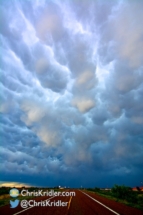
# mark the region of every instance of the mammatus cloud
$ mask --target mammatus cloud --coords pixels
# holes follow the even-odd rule
[[[143,154],[142,146],[143,114],[143,53],[142,49],[143,45],[142,38],[143,34],[142,25],[143,14],[141,9],[143,5],[142,1],[116,1],[104,2],[100,0],[94,1],[68,1],[64,2],[59,0],[47,1],[21,1],[2,1],[0,8],[2,19],[0,36],[1,44],[1,81],[0,85],[1,95],[1,104],[0,108],[1,118],[0,136],[2,137],[1,152],[1,170],[3,174],[3,181],[19,181],[31,184],[32,180],[39,185],[53,185],[60,182],[68,183],[72,186],[78,186],[82,183],[86,186],[97,184],[101,186],[106,186],[105,177],[110,181],[110,185],[117,183],[128,184],[129,178],[131,186],[136,185],[142,176]]]
[[[84,112],[83,113],[88,111],[92,108],[93,108],[95,104],[94,105],[94,101],[88,98],[82,98],[78,97],[80,98],[75,98],[73,101],[73,105],[77,107],[80,112]]]

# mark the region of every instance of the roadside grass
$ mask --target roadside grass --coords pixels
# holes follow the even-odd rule
[[[1,187],[0,190],[0,207],[4,206],[9,204],[10,200],[14,201],[15,198],[10,197],[9,192],[9,190],[12,188],[8,187]],[[30,199],[36,198],[36,196],[32,197],[34,196],[23,196],[20,194],[17,198],[17,199],[21,200]],[[35,189],[35,187],[31,187],[29,188],[18,188],[19,190],[24,189],[29,190],[27,191],[31,192],[35,190],[36,191],[38,190],[37,186]]]
[[[15,201],[13,200],[17,198],[14,198],[10,197],[9,192],[10,189],[5,188],[1,188],[0,191],[0,207],[7,205],[10,203],[10,200]],[[62,192],[65,190],[59,190],[58,188],[54,189],[56,188],[47,188],[49,189],[45,188],[36,188],[32,187],[30,188],[24,188],[30,192],[34,191],[43,190],[43,192],[48,190],[49,191],[53,190],[55,193],[55,191],[60,192],[58,191]],[[25,200],[26,198],[26,200],[30,199],[28,200],[39,197],[40,196],[22,196],[21,194],[17,197],[21,202],[21,200]]]
[[[135,202],[131,201],[126,200],[128,199],[123,199],[115,197],[112,192],[112,191],[97,190],[91,189],[87,189],[87,191],[98,194],[98,195],[102,196],[111,200],[113,200],[117,202],[122,203],[128,206],[133,207],[138,209],[143,210],[143,193],[136,191],[132,191],[132,195],[135,196],[136,200]]]
[[[15,198],[10,197],[9,194],[3,194],[5,195],[1,195],[0,198],[0,207],[4,206],[9,204],[10,200],[14,201]],[[20,195],[17,197],[19,200],[32,199],[32,196],[23,196]],[[35,196],[34,198],[36,198]]]

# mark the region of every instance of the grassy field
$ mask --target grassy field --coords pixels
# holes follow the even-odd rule
[[[129,206],[137,208],[141,210],[143,210],[143,192],[139,191],[129,191],[129,194],[128,195],[124,195],[124,197],[118,197],[111,191],[113,190],[102,190],[98,189],[94,188],[96,189],[87,189],[88,191],[97,193],[98,194],[104,197],[115,201],[118,202],[125,204]]]
[[[11,199],[13,202],[14,198],[10,197],[9,192],[11,188],[3,187],[1,188],[0,189],[0,207],[5,206],[3,205],[8,205],[10,201]],[[20,200],[29,199],[33,199],[33,197],[33,196],[25,196],[19,195],[17,198]],[[40,189],[36,188],[33,188],[34,187],[30,188],[23,188],[29,191],[30,192],[32,192],[34,189],[35,191]],[[36,198],[36,196],[34,196],[34,198]]]
[[[11,199],[13,202],[14,198],[10,197],[9,192],[11,188],[3,187],[1,187],[0,190],[0,207],[5,206],[3,205],[8,205],[10,201]],[[32,187],[28,188],[22,188],[28,190],[29,192],[43,190],[43,192],[48,190],[49,191],[53,190],[54,192],[56,191],[60,192],[58,191],[62,192],[64,190],[60,190],[57,188],[43,188]],[[35,196],[25,196],[20,195],[17,197],[19,200],[32,199],[37,197]],[[17,190],[19,190],[19,191],[23,189],[21,188]]]
[[[0,207],[5,206],[3,205],[8,205],[11,199],[13,202],[14,198],[13,198],[6,194],[7,195],[1,195],[0,198]],[[18,199],[20,200],[31,199],[34,197],[28,196],[23,196],[19,195]]]

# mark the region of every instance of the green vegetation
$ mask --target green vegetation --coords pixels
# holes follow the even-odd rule
[[[11,190],[7,187],[0,187],[0,196],[4,194],[9,194],[9,190]]]
[[[0,207],[6,205],[8,205],[10,201],[10,200],[14,200],[14,198],[10,197],[9,193],[10,189],[13,189],[9,187],[0,187]],[[34,187],[24,187],[20,188],[16,188],[21,192],[22,189],[28,190],[28,192],[31,192],[36,191],[34,192],[41,190],[43,190],[43,192],[48,190],[51,191],[49,190],[59,191],[59,187],[58,189],[58,187],[51,188],[47,188],[43,187],[45,188],[40,187],[42,188]],[[23,196],[19,195],[18,198],[20,200],[28,199],[32,199],[37,197],[39,196]],[[61,193],[63,191],[61,190],[60,190]]]
[[[96,187],[94,188],[88,188],[87,190],[94,192],[95,192],[100,195],[105,197],[116,201],[119,202],[123,203],[130,206],[135,207],[139,209],[143,210],[143,192],[139,191],[139,188],[138,191],[132,191],[132,188],[124,186],[125,185],[120,186],[118,185],[114,185],[114,186],[111,190],[101,189]]]
[[[13,189],[9,187],[0,187],[0,207],[5,205],[9,204],[10,200],[15,200],[11,197],[10,197],[9,193],[10,189]],[[36,187],[24,188],[24,187],[22,188],[18,188],[19,191],[23,189],[25,189],[29,191],[30,192],[34,191],[35,189],[35,191],[40,190]],[[29,196],[23,196],[19,195],[18,198],[19,200],[28,199],[32,199],[33,197]],[[35,198],[36,198],[36,196],[34,197]]]
[[[2,195],[0,198],[0,207],[6,205],[8,205],[11,199],[13,202],[14,198],[13,198],[8,195]],[[18,199],[20,200],[27,199],[31,199],[33,198],[29,196],[23,197],[24,196],[19,196]],[[35,198],[36,198],[36,197],[35,196]]]
[[[138,201],[138,196],[137,192],[131,191],[133,190],[129,187],[123,186],[125,185],[121,186],[115,185],[112,189],[111,191],[112,195],[118,199],[122,199],[127,201],[131,203],[137,203]]]

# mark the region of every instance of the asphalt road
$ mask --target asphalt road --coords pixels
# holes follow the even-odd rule
[[[94,193],[89,192],[85,192],[77,191],[76,194],[76,198],[73,198],[72,202],[70,206],[68,215],[120,215],[143,215],[143,211],[133,208],[130,207],[125,205],[103,197],[98,195]]]
[[[96,194],[95,194],[88,192],[82,192],[78,190],[76,190],[76,196],[74,197],[38,197],[34,200],[37,202],[45,201],[46,203],[47,198],[49,201],[49,205],[45,206],[40,206],[30,207],[23,209],[20,205],[16,208],[10,208],[10,205],[4,206],[0,208],[0,214],[3,215],[143,215],[143,211],[133,208],[127,206],[117,202],[107,199]],[[62,204],[62,202],[66,202],[65,205],[67,206],[57,206],[51,205],[50,206],[51,202],[53,202],[56,204]]]

